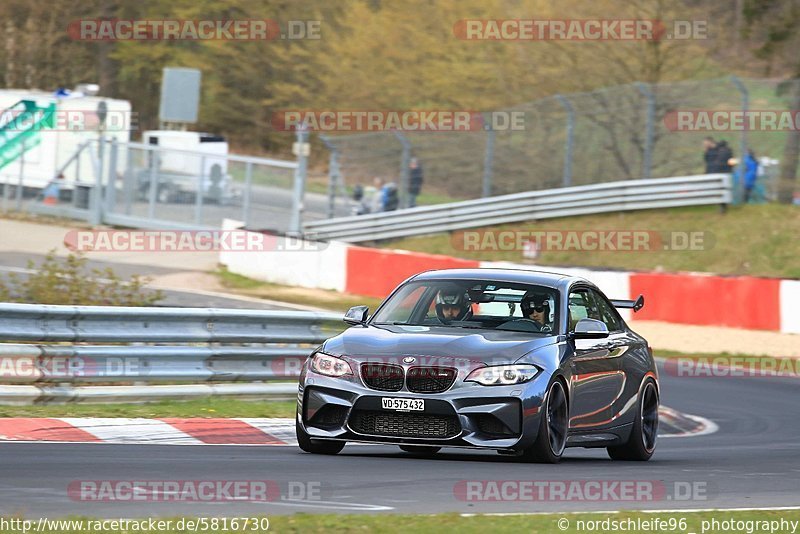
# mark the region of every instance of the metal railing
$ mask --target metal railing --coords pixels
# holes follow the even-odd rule
[[[304,230],[316,239],[360,242],[428,234],[493,225],[568,216],[609,212],[698,205],[728,204],[732,202],[731,175],[723,174],[706,175],[616,182],[529,192],[366,215],[331,219],[305,223]]]
[[[339,315],[331,313],[197,308],[157,308],[90,306],[66,306],[1,303],[0,308],[0,396],[0,404],[19,404],[76,401],[139,401],[160,398],[188,398],[207,395],[274,396],[293,397],[297,391],[296,383],[268,383],[262,381],[291,380],[298,376],[303,363],[315,345],[346,328]]]
[[[554,95],[505,107],[482,110],[487,114],[523,116],[522,128],[481,128],[468,131],[403,131],[344,132],[327,137],[326,145],[340,163],[335,170],[339,183],[351,188],[357,184],[371,184],[375,176],[397,184],[402,199],[406,199],[408,162],[411,157],[418,157],[424,170],[423,196],[420,200],[428,204],[441,197],[463,200],[528,191],[615,181],[687,175],[703,172],[703,138],[709,135],[727,141],[741,165],[749,148],[759,157],[780,158],[787,134],[764,128],[747,128],[722,131],[700,127],[678,128],[672,119],[677,111],[749,111],[757,101],[758,109],[790,112],[795,109],[800,89],[800,80],[726,78],[652,84],[632,83],[585,92]]]
[[[331,214],[342,216],[350,212],[349,200],[343,197],[332,202],[320,191],[302,191],[307,169],[297,162],[251,156],[220,154],[140,143],[106,139],[85,141],[55,172],[55,176],[36,197],[29,195],[41,170],[28,165],[18,171],[11,184],[0,193],[0,210],[12,209],[44,215],[84,220],[93,225],[104,224],[148,229],[193,230],[219,229],[224,219],[242,220],[248,227],[284,232],[299,226],[299,218],[318,219]],[[29,190],[23,199],[23,186]]]

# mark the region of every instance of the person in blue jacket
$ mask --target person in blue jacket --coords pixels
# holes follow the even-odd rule
[[[745,157],[744,188],[745,191],[744,196],[744,202],[748,203],[757,179],[758,169],[758,162],[752,149],[748,151]]]

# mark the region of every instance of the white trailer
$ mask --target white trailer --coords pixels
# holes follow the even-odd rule
[[[77,92],[67,96],[57,96],[53,93],[35,90],[1,89],[0,94],[0,151],[10,152],[8,144],[15,143],[24,146],[24,152],[18,148],[19,155],[13,155],[0,170],[0,183],[18,184],[22,174],[22,186],[33,188],[43,188],[56,177],[63,167],[83,144],[103,138],[126,142],[130,141],[130,132],[138,127],[138,122],[132,113],[130,101],[94,96],[84,96]],[[95,185],[98,161],[98,143],[93,143],[90,149],[83,150],[79,158],[63,170],[64,177],[63,186],[69,190],[76,184]],[[31,125],[31,121],[24,120],[21,124],[12,124],[15,118],[20,118],[19,104],[24,101],[35,102],[37,108],[44,109],[54,105],[53,115],[48,125],[38,125],[26,134],[24,144],[19,141],[26,125]],[[98,112],[102,101],[106,104],[106,119],[101,132]],[[125,158],[125,151],[120,151],[119,157]],[[119,161],[117,165],[124,166],[125,161]],[[103,162],[108,165],[108,157]]]

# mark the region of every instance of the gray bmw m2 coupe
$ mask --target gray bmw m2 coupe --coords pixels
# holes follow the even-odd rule
[[[648,460],[655,450],[658,423],[659,385],[656,367],[647,341],[628,327],[616,308],[641,309],[645,300],[610,300],[590,281],[577,277],[534,271],[491,269],[456,269],[425,272],[411,277],[394,290],[371,317],[364,306],[351,308],[343,319],[352,327],[325,342],[305,361],[300,378],[296,427],[300,449],[317,454],[336,454],[349,442],[393,444],[414,455],[433,455],[443,447],[491,449],[528,460],[551,463],[559,462],[566,447],[605,447],[613,460]]]

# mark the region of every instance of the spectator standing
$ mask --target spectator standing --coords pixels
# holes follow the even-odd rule
[[[711,174],[719,171],[715,169],[717,154],[717,145],[714,139],[710,136],[705,138],[703,142],[704,150],[705,174]]]
[[[399,202],[398,189],[396,183],[391,182],[384,185],[382,189],[382,207],[383,211],[393,211],[397,209]]]
[[[721,140],[716,147],[716,170],[713,172],[722,173],[731,173],[733,169],[732,166],[733,152],[725,140]]]
[[[43,197],[43,203],[49,205],[54,205],[59,203],[61,187],[64,181],[64,177],[63,173],[59,173],[56,178],[47,184],[42,193]]]
[[[759,164],[753,151],[749,149],[744,161],[745,165],[744,184],[744,202],[748,203],[757,179]]]
[[[408,207],[416,207],[416,200],[418,195],[420,194],[423,183],[423,170],[418,158],[412,157],[409,163],[409,187],[408,191],[409,195],[408,203]]]
[[[373,177],[373,186],[367,190],[369,190],[369,213],[377,213],[383,211],[383,200],[382,196],[383,180],[379,177]]]

